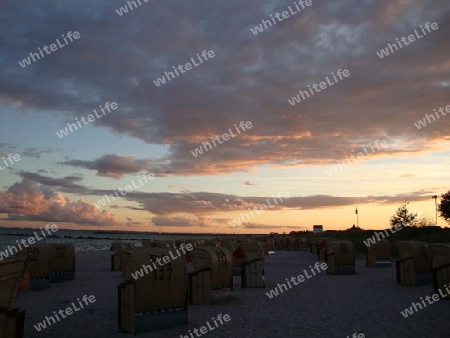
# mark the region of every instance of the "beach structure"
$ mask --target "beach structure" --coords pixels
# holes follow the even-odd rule
[[[318,260],[321,261],[326,262],[327,257],[328,243],[330,241],[334,239],[326,238],[318,238],[318,240],[316,244],[317,248],[317,250]]]
[[[227,248],[230,252],[232,256],[233,276],[240,276],[241,274],[241,266],[245,261],[245,255],[243,251],[242,252],[241,244],[243,243],[239,243],[232,241],[224,241],[222,244],[223,247]]]
[[[197,246],[203,246],[205,245],[205,241],[207,241],[203,238],[199,238],[195,239],[195,240],[197,244]]]
[[[424,242],[414,241],[397,241],[397,243],[400,259],[396,262],[397,284],[416,286],[432,283],[432,256],[429,244]]]
[[[221,247],[221,245],[220,241],[214,240],[206,240],[204,245],[207,246],[217,247]]]
[[[298,251],[303,251],[308,250],[308,242],[306,238],[298,238],[298,242],[297,247],[298,247]]]
[[[189,272],[189,304],[212,304],[230,301],[234,298],[233,289],[233,263],[231,251],[225,247],[200,246],[187,253],[186,258],[192,260],[193,267],[193,271]]]
[[[161,247],[153,247],[151,248],[143,248],[127,249],[122,251],[122,258],[124,282],[118,286],[118,304],[119,308],[118,321],[118,326],[120,330],[134,334],[163,329],[188,324],[188,277],[183,256],[173,259],[162,265],[155,262],[166,262],[165,257],[171,257],[169,248]]]
[[[276,238],[275,236],[275,246],[276,250],[287,250],[287,240],[286,238],[281,236],[277,236]]]
[[[0,337],[5,338],[19,338],[23,337],[24,327],[25,311],[20,311],[20,309],[13,309],[12,307],[18,293],[20,281],[25,272],[26,266],[26,258],[20,258],[18,259],[7,259],[0,261]]]
[[[198,246],[200,244],[196,241],[198,240],[192,239],[187,239],[186,241],[185,239],[185,244],[190,244],[194,247]]]
[[[184,245],[186,244],[184,240],[174,240],[174,244],[175,248],[179,248],[181,244],[182,246],[182,244]]]
[[[274,252],[275,250],[275,243],[274,239],[270,238],[266,238],[263,240],[263,244],[264,254],[267,255],[270,253],[268,252]]]
[[[332,274],[355,274],[355,259],[356,261],[355,248],[353,242],[344,240],[326,240],[327,249],[326,254],[326,262],[328,266],[327,273]]]
[[[433,285],[435,293],[439,294],[439,290],[442,290],[445,295],[445,286],[450,286],[450,243],[434,243],[429,245],[433,256]],[[450,300],[450,296],[447,296],[443,299]]]
[[[326,239],[320,237],[317,243],[317,248],[318,260],[320,261],[324,261],[326,260],[327,246]]]
[[[287,237],[286,240],[286,250],[289,251],[298,251],[299,249],[298,245],[299,243],[299,239],[295,237]]]
[[[243,252],[245,257],[245,261],[241,265],[241,284],[242,288],[265,288],[264,263],[265,256],[264,254],[264,250],[262,245],[258,243],[241,243],[240,246]]]
[[[27,260],[27,270],[30,280],[30,289],[35,290],[42,290],[46,289],[50,287],[51,277],[51,262],[50,249],[49,245],[45,244],[35,244],[27,247],[17,253],[17,258],[23,258]]]
[[[113,253],[111,256],[111,270],[114,271],[121,271],[122,269],[121,256],[121,252],[122,250],[134,248],[136,246],[132,243],[118,242],[114,242],[111,246]]]
[[[75,251],[73,243],[49,243],[41,245],[48,245],[50,253],[51,271],[51,283],[66,281],[75,279]]]
[[[312,237],[308,239],[310,240],[309,241],[310,253],[315,254],[317,254],[317,244],[320,238]]]
[[[244,243],[249,242],[249,237],[245,236],[236,236],[236,241],[239,243]]]
[[[366,262],[366,267],[373,268],[392,267],[392,246],[388,240],[384,239],[374,244],[370,245],[367,250],[365,254]]]

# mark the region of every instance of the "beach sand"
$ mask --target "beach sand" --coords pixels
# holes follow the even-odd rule
[[[439,300],[405,319],[399,312],[410,307],[412,302],[419,302],[421,298],[434,293],[431,284],[418,287],[396,285],[395,268],[375,269],[365,268],[363,260],[357,260],[357,275],[327,275],[325,271],[295,286],[270,300],[265,293],[293,276],[304,274],[304,268],[311,275],[309,266],[316,262],[316,256],[307,252],[279,251],[266,257],[265,273],[267,285],[265,289],[241,289],[239,277],[234,277],[235,300],[229,304],[219,305],[201,305],[189,306],[189,325],[135,335],[139,337],[171,337],[190,336],[188,330],[199,329],[219,314],[231,316],[231,320],[204,334],[199,333],[199,337],[241,337],[245,338],[260,337],[351,337],[355,332],[362,333],[367,337],[448,337],[450,333],[450,301]],[[53,284],[48,290],[20,292],[14,306],[26,310],[25,325],[25,337],[129,337],[133,335],[120,332],[117,327],[117,285],[123,281],[121,273],[110,270],[110,251],[87,251],[76,253],[76,280]],[[38,333],[33,326],[60,309],[64,309],[84,295],[95,295],[95,302]]]

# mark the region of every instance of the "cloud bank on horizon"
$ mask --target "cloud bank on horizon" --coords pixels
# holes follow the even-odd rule
[[[450,163],[450,124],[444,121],[448,116],[419,130],[413,125],[435,109],[449,105],[450,73],[448,36],[450,32],[450,5],[438,0],[416,1],[367,1],[352,0],[339,3],[314,0],[312,6],[256,35],[250,30],[272,15],[285,10],[293,1],[266,1],[150,2],[120,17],[114,10],[127,3],[120,0],[104,3],[81,0],[75,4],[66,0],[37,2],[26,0],[19,4],[11,2],[0,5],[0,42],[3,47],[0,78],[0,156],[18,152],[24,159],[2,171],[1,197],[9,202],[0,206],[0,213],[22,214],[28,220],[67,222],[89,225],[120,223],[112,211],[97,209],[92,202],[111,192],[118,183],[144,173],[155,173],[156,180],[172,186],[180,186],[179,179],[197,179],[201,188],[175,193],[150,186],[126,194],[120,206],[112,204],[111,209],[133,213],[133,219],[147,217],[154,226],[216,228],[225,227],[230,214],[247,210],[277,192],[265,190],[263,171],[268,170],[278,177],[291,170],[321,171],[317,184],[332,183],[333,193],[322,194],[309,187],[305,196],[293,196],[275,209],[283,212],[351,206],[357,203],[392,204],[408,201],[425,201],[443,182],[428,180],[420,186],[401,186],[401,193],[372,193],[370,188],[339,193],[341,176],[326,178],[325,170],[378,140],[386,140],[388,146],[362,160],[398,163],[399,159],[412,156],[422,164],[431,153],[442,157],[442,164]],[[437,22],[438,30],[382,59],[375,53],[428,22]],[[349,69],[349,77],[293,106],[287,100],[340,69]],[[204,51],[215,50],[214,58],[157,88],[153,81],[179,64],[185,64]],[[31,53],[50,44],[69,31],[80,31],[81,38],[23,68],[18,64]],[[117,102],[119,108],[86,125],[60,140],[55,133],[91,113],[106,102]],[[251,121],[254,127],[196,157],[190,152],[216,136],[234,131],[241,121]],[[236,175],[239,187],[234,195],[223,191],[223,185],[205,185],[216,176],[231,181]],[[408,167],[398,174],[399,179],[419,179],[418,175]],[[271,226],[257,221],[242,226],[248,229],[265,229]],[[358,185],[372,182],[361,174]],[[283,225],[272,224],[274,230]]]

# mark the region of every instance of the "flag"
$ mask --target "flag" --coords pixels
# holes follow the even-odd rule
[[[355,212],[355,214],[358,214],[358,209],[356,207]]]

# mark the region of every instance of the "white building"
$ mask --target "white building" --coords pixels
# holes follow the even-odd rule
[[[313,225],[313,233],[319,233],[323,232],[323,225]]]

